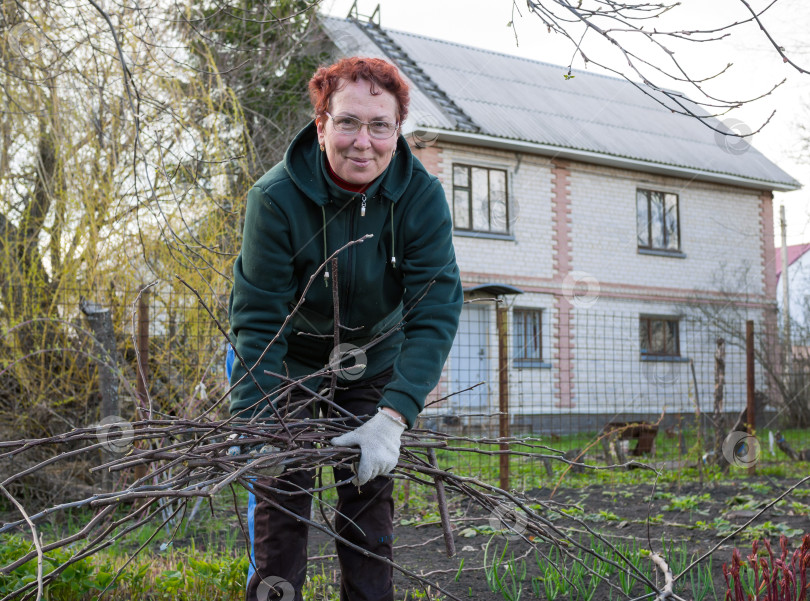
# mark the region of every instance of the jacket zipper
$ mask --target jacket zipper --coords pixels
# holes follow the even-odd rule
[[[339,313],[341,323],[347,324],[350,322],[348,313],[350,305],[348,297],[350,289],[350,279],[355,266],[353,264],[354,244],[348,248],[346,260],[346,267],[340,275],[339,279],[342,283],[341,287],[342,289],[339,301],[340,306]],[[354,211],[350,211],[349,232],[349,237],[347,241],[353,241],[356,237],[354,215]],[[366,194],[361,194],[361,200],[360,217],[365,217],[367,199]]]

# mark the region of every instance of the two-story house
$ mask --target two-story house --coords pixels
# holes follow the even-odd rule
[[[721,135],[696,118],[672,112],[668,99],[640,85],[590,72],[574,72],[572,78],[559,66],[382,28],[377,23],[325,18],[322,24],[341,54],[378,56],[395,63],[411,83],[411,111],[403,129],[417,156],[443,183],[454,221],[454,242],[468,301],[444,377],[424,415],[445,417],[446,424],[497,425],[496,413],[507,404],[513,431],[566,432],[598,429],[609,420],[694,415],[698,400],[704,412],[712,407],[716,334],[688,317],[693,306],[710,307],[720,312],[731,303],[762,330],[775,327],[775,269],[772,192],[798,189],[799,183],[742,140]],[[726,410],[737,410],[745,404],[744,356],[728,350]],[[718,283],[722,274],[733,274],[737,289]],[[709,126],[724,129],[718,120],[706,117]]]

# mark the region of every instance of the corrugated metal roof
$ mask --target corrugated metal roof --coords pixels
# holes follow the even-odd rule
[[[798,182],[755,149],[739,139],[718,134],[692,117],[676,114],[669,109],[673,101],[646,87],[647,95],[629,81],[583,71],[572,71],[573,78],[566,80],[564,67],[393,30],[385,29],[384,34],[395,44],[388,57],[406,74],[415,64],[420,74],[409,79],[420,84],[412,93],[411,113],[405,131],[426,127],[461,133],[470,131],[470,123],[478,128],[476,139],[490,138],[503,144],[512,141],[536,145],[538,153],[571,156],[581,153],[609,164],[630,160],[636,169],[668,173],[686,171],[693,177],[769,189],[789,190],[801,187]],[[360,27],[349,21],[327,18],[323,21],[327,29],[362,36]],[[424,79],[439,89],[468,122],[460,119],[447,109],[446,103]],[[723,126],[698,106],[689,103],[690,109],[697,114],[705,116],[717,127]],[[374,25],[361,24],[363,30],[374,29]],[[380,51],[381,44],[375,46],[377,56],[385,54]]]

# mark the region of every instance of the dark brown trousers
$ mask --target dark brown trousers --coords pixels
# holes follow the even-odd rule
[[[302,601],[301,590],[306,578],[308,524],[276,507],[268,498],[297,516],[310,517],[312,497],[308,494],[284,494],[261,488],[266,485],[287,493],[311,489],[314,484],[314,470],[305,470],[254,482],[256,494],[249,494],[248,520],[254,569],[251,564],[248,574],[246,601],[294,601],[289,592],[291,584],[295,601]],[[393,480],[382,475],[359,488],[350,483],[339,486],[335,528],[339,535],[363,549],[392,560],[393,536]],[[340,601],[393,601],[393,568],[338,541],[336,547],[341,568]],[[335,392],[335,402],[356,416],[374,415],[384,387],[391,378],[391,370],[366,381],[350,382],[346,388]],[[354,477],[350,468],[334,468],[334,476],[336,483]],[[286,581],[289,585],[277,584]]]

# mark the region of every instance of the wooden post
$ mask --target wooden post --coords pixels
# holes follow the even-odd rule
[[[120,411],[118,392],[118,383],[114,366],[117,357],[114,334],[110,310],[98,304],[82,300],[79,307],[85,315],[91,330],[95,338],[94,351],[97,356],[99,373],[99,385],[101,397],[100,416],[100,421],[110,417],[118,418]],[[102,471],[102,486],[104,490],[112,490],[113,486],[112,474],[108,471]],[[105,463],[115,457],[109,449],[102,448],[102,459]]]
[[[137,393],[139,398],[139,402],[145,403],[148,397],[147,395],[149,372],[148,373],[149,355],[149,309],[148,302],[149,290],[145,286],[140,293],[138,307],[138,360]]]
[[[715,437],[715,462],[720,463],[722,459],[722,446],[726,435],[725,428],[725,421],[722,414],[724,399],[725,371],[725,339],[718,337],[716,340],[715,363],[714,417]]]
[[[508,338],[507,334],[508,324],[508,309],[499,305],[496,310],[497,318],[497,328],[499,347],[498,363],[499,375],[499,437],[504,440],[510,437],[509,412],[509,385],[508,362]],[[507,452],[510,444],[502,441],[499,446],[501,451],[499,476],[500,488],[504,490],[509,490],[510,484],[509,456]]]
[[[435,487],[436,488],[437,500],[446,548],[447,557],[453,557],[456,551],[452,534],[452,527],[447,506],[443,480],[439,477],[434,477]],[[428,456],[430,465],[435,469],[439,470],[435,449],[428,447]]]

